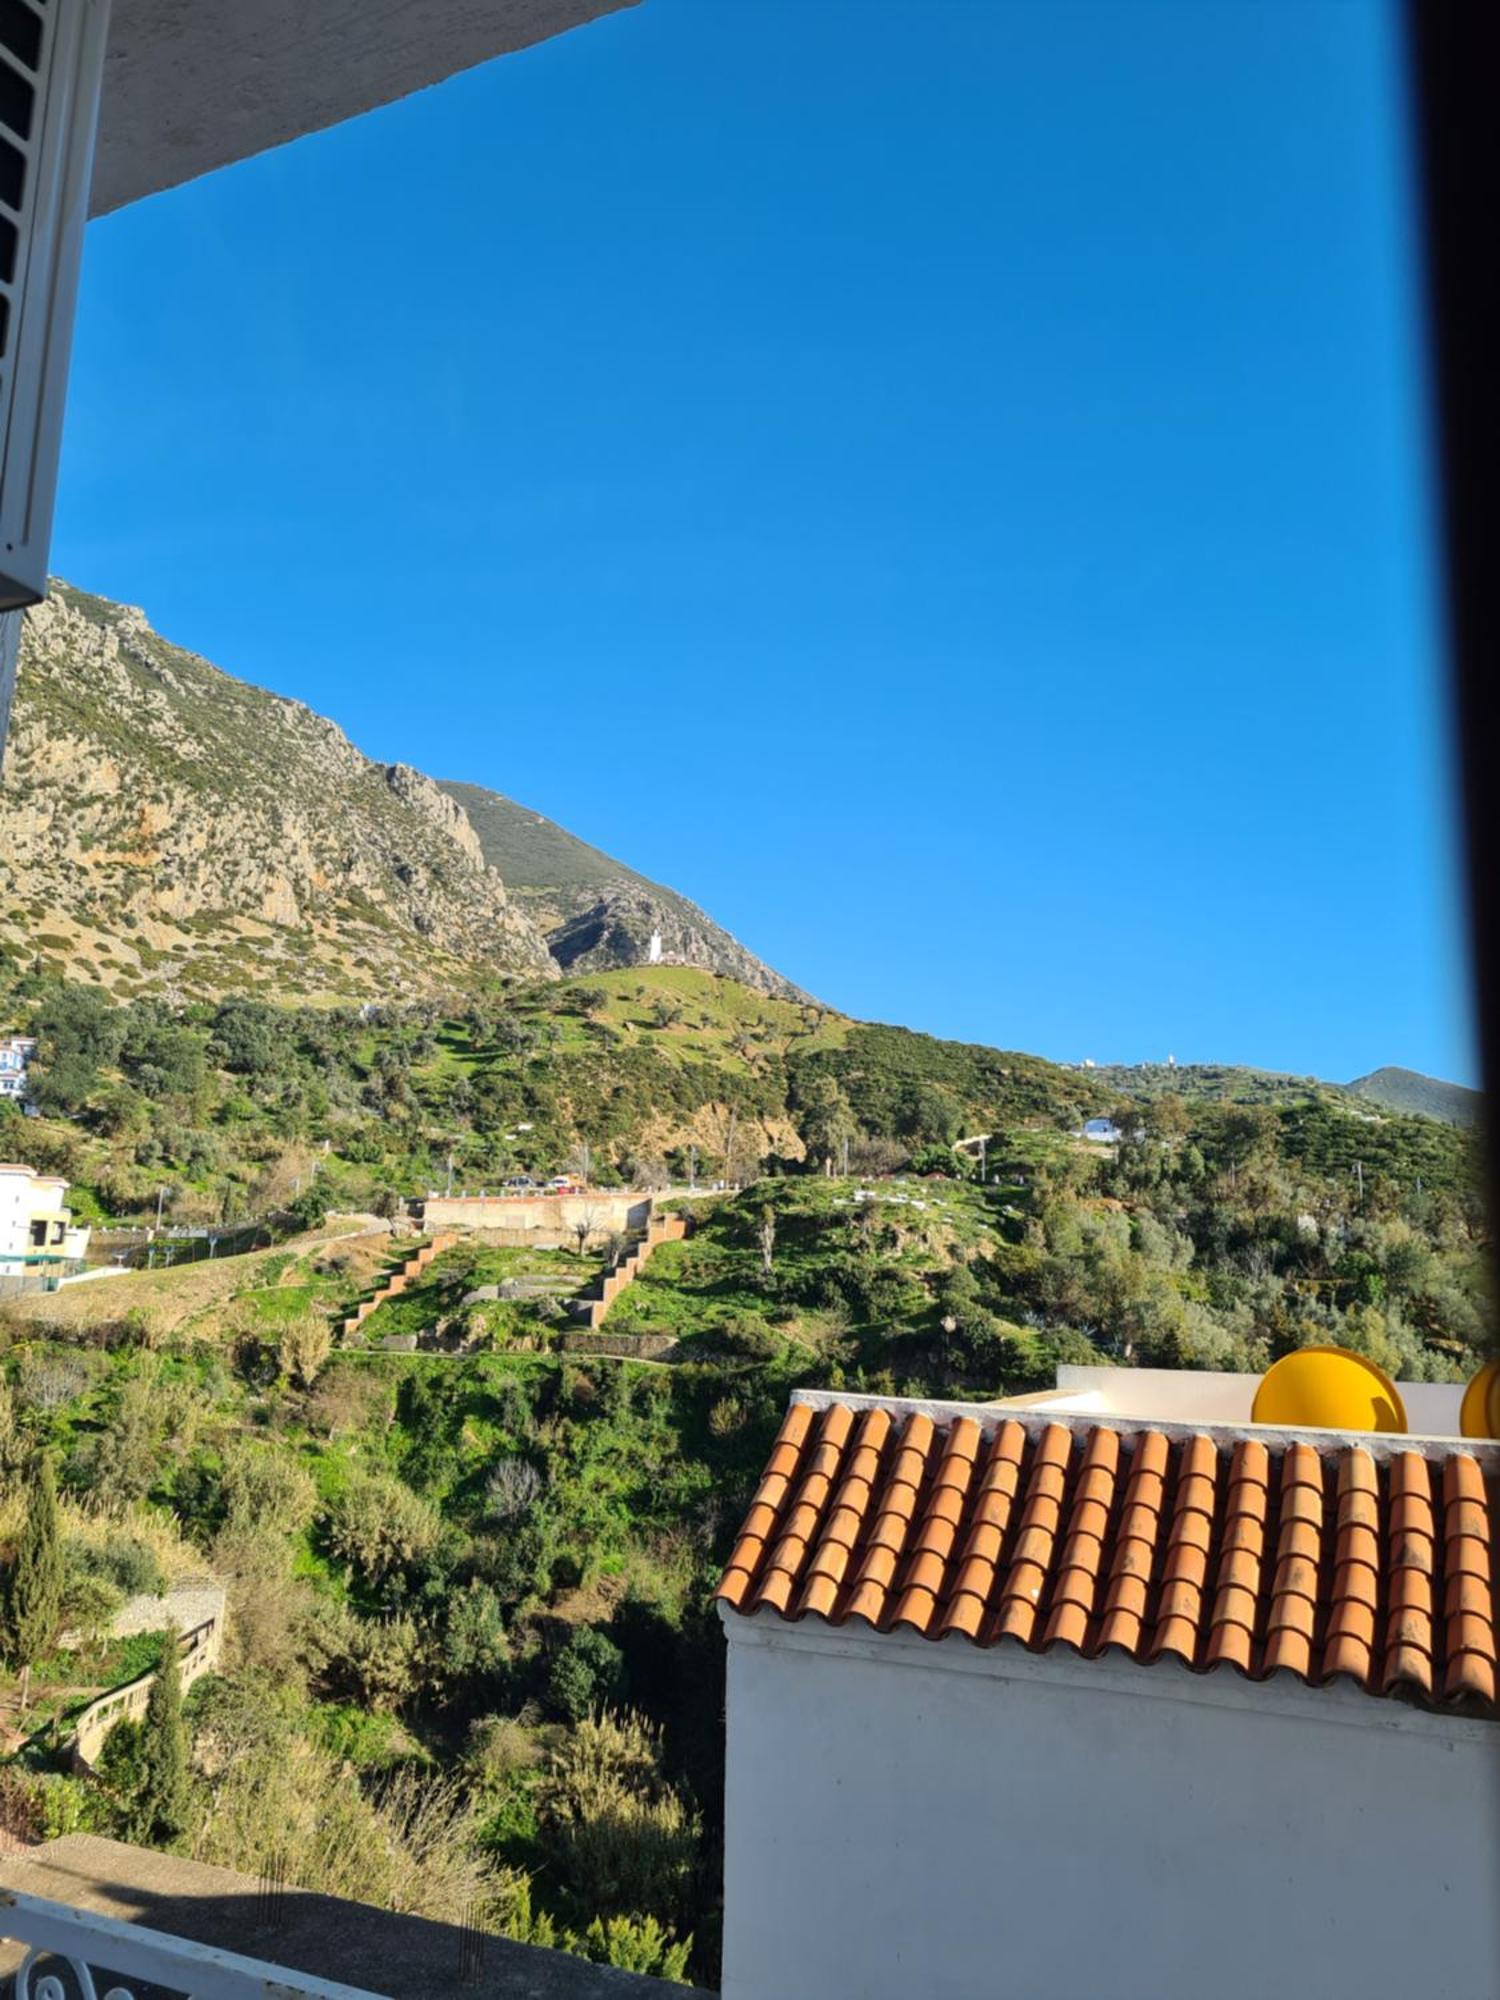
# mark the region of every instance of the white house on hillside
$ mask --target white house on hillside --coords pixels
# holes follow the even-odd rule
[[[75,1224],[65,1201],[69,1182],[58,1177],[43,1175],[27,1165],[0,1162],[0,1278],[61,1275],[69,1264],[82,1263],[91,1230]]]
[[[1012,1407],[797,1393],[718,1591],[728,1643],[724,2000],[1254,2000],[1316,1992],[1372,2000],[1457,2000],[1500,1993],[1500,1929],[1493,1885],[1500,1834],[1500,1732],[1493,1599],[1500,1448],[1443,1438],[1268,1429],[1245,1420],[1249,1392],[1227,1377],[1218,1415],[1190,1414],[1193,1376],[1179,1375],[1160,1418],[1114,1409],[1099,1379]],[[1148,1406],[1154,1384],[1124,1369],[1086,1372],[1119,1379]]]
[[[26,1098],[28,1068],[37,1046],[34,1038],[23,1036],[0,1037],[0,1098],[20,1102]]]

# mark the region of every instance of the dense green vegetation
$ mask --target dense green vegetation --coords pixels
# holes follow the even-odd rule
[[[1348,1344],[1408,1378],[1461,1379],[1492,1339],[1473,1135],[1420,1117],[1382,1116],[1325,1086],[1261,1079],[1143,1084],[844,1020],[675,968],[507,991],[456,1012],[280,1013],[254,1004],[108,1009],[78,990],[19,980],[12,1014],[40,1034],[39,1118],[10,1121],[2,1143],[72,1174],[95,1211],[138,1215],[166,1182],[181,1217],[395,1205],[453,1169],[458,1185],[562,1166],[586,1144],[599,1177],[701,1176],[747,1180],[740,1191],[686,1200],[694,1233],[661,1248],[603,1325],[625,1358],[577,1351],[566,1298],[600,1268],[595,1255],[458,1245],[342,1343],[336,1328],[397,1252],[384,1242],[311,1242],[0,1306],[0,1527],[7,1659],[33,1665],[28,1745],[0,1775],[0,1815],[23,1832],[94,1826],[255,1872],[278,1858],[295,1880],[451,1917],[480,1906],[499,1928],[620,1964],[711,1980],[717,1961],[722,1646],[710,1600],[715,1575],[794,1385],[988,1397],[1047,1384],[1060,1360],[1256,1369],[1302,1343]],[[105,1635],[125,1594],[195,1569],[224,1578],[231,1598],[230,1655],[174,1715],[168,1690],[149,1732],[117,1730],[93,1779],[64,1776],[51,1725],[141,1665]],[[1115,1117],[1120,1143],[1090,1146],[1076,1129],[1095,1110]],[[421,1335],[424,1352],[381,1351],[386,1335]]]
[[[450,1015],[437,1008],[284,1010],[246,999],[174,1009],[152,998],[116,1008],[94,989],[12,973],[11,1019],[41,1039],[33,1086],[42,1118],[5,1124],[4,1148],[70,1178],[97,1212],[123,1218],[151,1213],[165,1184],[172,1216],[184,1223],[220,1222],[285,1206],[316,1176],[329,1203],[378,1208],[456,1177],[456,1185],[493,1185],[513,1171],[556,1172],[588,1155],[595,1180],[656,1184],[687,1173],[692,1147],[700,1177],[740,1179],[763,1167],[833,1156],[850,1140],[854,1167],[890,1165],[925,1144],[945,1144],[961,1131],[1035,1118],[1063,1127],[1106,1100],[1098,1087],[1040,1061],[850,1022],[812,1005],[781,1001],[687,968],[655,968],[506,991]]]

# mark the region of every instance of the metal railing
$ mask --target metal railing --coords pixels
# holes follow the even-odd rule
[[[163,1989],[186,2000],[388,2000],[388,1996],[322,1979],[33,1896],[0,1889],[0,1936],[28,1947],[26,1957],[15,1977],[15,2000],[137,2000],[128,1981]]]

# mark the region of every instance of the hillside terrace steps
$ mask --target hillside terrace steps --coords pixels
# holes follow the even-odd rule
[[[453,1231],[438,1231],[411,1257],[370,1297],[360,1303],[342,1323],[340,1331],[343,1338],[353,1334],[380,1305],[404,1292],[412,1281],[421,1275],[435,1259],[454,1246],[459,1239]]]
[[[598,1297],[575,1302],[575,1310],[584,1326],[591,1332],[597,1329],[617,1297],[633,1283],[656,1249],[664,1243],[683,1240],[690,1232],[691,1219],[678,1215],[653,1215],[644,1234],[633,1247],[624,1252],[602,1279]]]

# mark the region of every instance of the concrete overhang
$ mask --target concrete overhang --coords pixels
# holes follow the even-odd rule
[[[498,56],[530,46],[632,4],[638,0],[113,0],[90,209],[94,216],[375,108]]]

